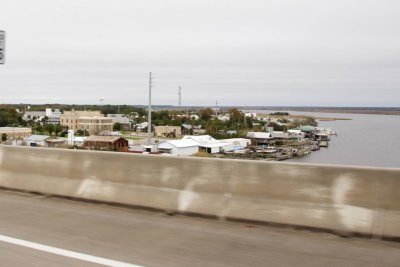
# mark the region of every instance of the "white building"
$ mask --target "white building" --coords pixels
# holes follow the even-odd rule
[[[250,139],[240,138],[232,138],[228,139],[224,139],[219,141],[226,143],[229,143],[233,145],[233,150],[241,150],[247,147],[251,144],[251,140]]]
[[[191,140],[197,142],[199,146],[199,151],[204,152],[206,152],[212,154],[219,153],[227,151],[232,151],[234,146],[231,143],[225,142],[220,141],[215,139],[209,135],[201,135],[197,136],[191,135],[187,135],[182,138],[182,140]]]
[[[136,130],[140,132],[141,131],[148,127],[148,122],[143,122],[135,125]]]
[[[225,114],[221,115],[218,115],[217,118],[218,120],[223,121],[229,121],[230,119],[230,114]]]
[[[288,131],[292,137],[296,137],[299,141],[300,140],[305,138],[305,133],[300,130],[295,129],[292,129],[288,130]]]
[[[215,154],[234,150],[234,145],[230,143],[218,141],[215,141],[211,142],[202,142],[199,147],[199,151],[202,152],[206,152],[210,154]]]
[[[24,141],[27,146],[34,146],[34,147],[38,146],[43,147],[47,146],[45,141],[46,141],[47,137],[48,138],[50,137],[46,135],[31,135],[31,136],[24,138]]]
[[[77,147],[83,146],[84,142],[87,137],[83,137],[77,136],[74,135],[74,130],[68,130],[68,145],[71,146],[79,146]]]
[[[271,139],[272,137],[270,132],[248,132],[247,134],[247,138],[253,139],[251,138],[258,139]]]
[[[221,140],[217,140],[212,137],[208,135],[194,136],[190,135],[186,135],[180,140],[170,140],[163,143],[158,146],[158,151],[162,153],[166,153],[174,155],[183,155],[187,156],[196,154],[198,152],[205,152],[211,154],[215,154],[219,153],[230,152],[238,150],[242,150],[247,147],[250,143],[249,139],[240,138],[236,138]]]
[[[32,120],[36,121],[40,121],[46,116],[46,112],[44,111],[26,111],[22,117],[23,120],[27,121]]]
[[[246,117],[258,118],[257,117],[257,113],[253,112],[246,112],[244,113]]]
[[[199,143],[190,139],[182,139],[180,140],[170,140],[160,144],[158,147],[159,152],[164,153],[166,153],[179,156],[188,156],[196,154],[199,150]]]
[[[73,145],[76,146],[80,147],[83,146],[84,142],[87,137],[81,137],[75,136],[73,140]]]
[[[54,109],[56,110],[52,111],[51,108],[46,108],[46,115],[48,119],[48,121],[46,122],[53,124],[60,124],[60,121],[61,113],[59,109]]]

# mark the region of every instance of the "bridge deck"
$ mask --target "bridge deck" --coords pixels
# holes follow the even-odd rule
[[[275,228],[181,216],[170,216],[159,213],[108,206],[13,192],[0,191],[0,236],[6,236],[99,257],[144,266],[365,266],[398,266],[400,259],[400,243],[376,240],[352,238],[343,238],[330,234]],[[0,258],[3,266],[98,266],[93,263],[0,241]]]

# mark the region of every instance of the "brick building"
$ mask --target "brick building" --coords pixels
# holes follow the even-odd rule
[[[91,149],[97,150],[124,151],[124,152],[128,151],[128,140],[124,138],[117,136],[97,136],[93,135],[88,137],[84,140],[84,147]]]

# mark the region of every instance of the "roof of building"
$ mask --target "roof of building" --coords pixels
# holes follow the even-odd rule
[[[26,115],[36,116],[40,115],[41,116],[45,116],[46,114],[46,112],[44,111],[26,111],[25,114]]]
[[[229,146],[233,145],[231,143],[216,141],[212,142],[204,142],[199,145],[202,147],[211,148],[222,147]]]
[[[82,117],[86,116],[90,117],[97,116],[105,116],[99,111],[87,111],[75,110],[67,111],[65,109],[62,115],[73,116],[77,116]]]
[[[120,139],[122,139],[127,140],[119,136],[100,136],[92,135],[88,137],[83,141],[88,142],[114,142]]]
[[[67,140],[62,138],[49,138],[45,140],[46,142],[55,143],[60,143],[67,142]]]
[[[122,136],[122,134],[118,131],[109,131],[103,130],[105,131],[101,131],[98,135],[99,136]]]
[[[291,135],[287,132],[277,131],[273,131],[271,134],[272,138],[289,138],[289,135]]]
[[[191,147],[199,146],[199,143],[190,139],[182,139],[180,140],[169,140],[160,144],[159,147],[160,148],[170,148],[170,146],[173,146],[178,148]]]
[[[195,141],[199,143],[206,142],[212,142],[217,140],[215,139],[209,135],[200,135],[196,136],[192,135],[187,135],[183,137],[182,140],[190,139]]]
[[[248,138],[265,139],[270,139],[271,137],[271,133],[267,132],[248,132],[247,135]]]
[[[310,125],[304,125],[297,128],[301,130],[301,131],[305,131],[310,132],[315,130],[315,127]]]
[[[116,118],[127,117],[123,114],[107,114],[107,117],[114,117]]]
[[[14,133],[21,132],[32,132],[32,129],[31,128],[21,127],[0,127],[0,132],[11,132],[9,133],[16,132]]]
[[[123,114],[107,114],[107,117],[112,119],[113,123],[128,124],[131,122],[130,118]]]
[[[23,139],[26,141],[39,142],[46,140],[46,139],[50,137],[46,135],[32,135]]]
[[[225,139],[219,140],[220,142],[229,143],[233,144],[238,142],[251,143],[251,140],[250,139],[242,138],[228,138],[230,139]]]

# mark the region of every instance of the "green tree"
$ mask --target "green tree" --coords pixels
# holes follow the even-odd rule
[[[44,117],[43,117],[41,121],[44,123],[47,123],[49,118],[46,116]]]
[[[55,126],[52,124],[46,124],[45,126],[45,130],[47,131],[49,135],[53,135],[52,134],[55,130]]]
[[[236,129],[241,128],[241,123],[244,123],[244,114],[237,109],[235,108],[228,110],[229,116],[230,114],[229,126]]]
[[[23,123],[22,117],[23,116],[19,113],[13,108],[8,105],[0,105],[0,127],[9,126],[16,126],[21,125],[22,121]]]
[[[121,131],[122,129],[122,124],[117,122],[113,125],[113,130],[116,131]]]
[[[34,128],[36,130],[34,131],[40,134],[43,133],[43,126],[39,124]]]
[[[61,125],[60,124],[56,124],[54,128],[55,135],[58,136],[59,133],[63,131],[61,130],[63,130]]]
[[[214,113],[214,111],[210,108],[206,108],[208,109],[204,109],[200,110],[199,115],[200,113],[200,119],[205,121],[209,121],[212,117]]]

